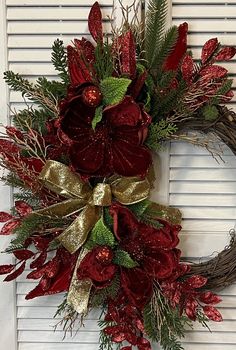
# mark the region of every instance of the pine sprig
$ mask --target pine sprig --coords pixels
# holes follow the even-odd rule
[[[23,248],[25,242],[32,234],[37,233],[44,233],[44,229],[50,227],[50,228],[63,226],[65,223],[65,219],[59,218],[55,218],[47,216],[41,215],[35,214],[37,213],[32,213],[24,218],[21,223],[21,225],[17,227],[14,231],[15,235],[16,233],[16,238],[11,241],[10,245],[6,250],[6,252],[10,253],[16,249]]]
[[[35,85],[27,80],[17,73],[15,73],[11,71],[7,71],[5,72],[4,73],[4,78],[6,82],[12,90],[19,92],[21,92],[23,97],[27,98],[33,102],[46,109],[51,113],[55,114],[57,117],[58,113],[57,100],[52,94],[49,94],[45,95],[43,90],[40,85],[41,84]]]
[[[96,289],[90,300],[91,307],[100,307],[104,305],[105,302],[106,304],[107,299],[113,299],[117,296],[120,289],[120,281],[118,273],[113,279],[110,285],[104,288],[100,289]]]
[[[231,79],[227,79],[222,85],[216,92],[214,97],[208,101],[212,104],[216,104],[216,105],[220,103],[222,99],[222,95],[223,96],[232,88],[233,80]]]
[[[186,316],[181,316],[178,308],[173,309],[169,304],[167,300],[162,295],[160,291],[158,286],[154,283],[154,289],[152,298],[150,303],[145,306],[143,314],[144,319],[144,323],[145,329],[147,333],[151,340],[155,341],[159,341],[161,346],[162,346],[163,350],[184,350],[179,339],[185,336],[185,327],[191,327],[191,323]]]
[[[68,86],[69,82],[68,68],[67,61],[67,56],[65,48],[62,40],[58,39],[56,40],[55,40],[53,45],[52,48],[52,57],[51,59],[53,64],[55,68],[58,72],[58,74],[66,86],[67,84]]]
[[[145,142],[148,147],[149,148],[155,151],[156,151],[160,150],[162,146],[161,142],[168,139],[171,135],[177,131],[177,128],[175,124],[169,123],[163,119],[162,120],[156,123],[151,124],[149,128],[148,138],[147,138],[146,142]]]
[[[112,47],[108,42],[106,40],[102,47],[101,43],[98,43],[95,49],[95,58],[94,67],[97,74],[97,76],[98,80],[102,80],[108,77],[112,76],[112,74],[114,69],[113,62],[113,58]]]
[[[168,5],[166,0],[150,0],[148,6],[146,17],[145,45],[145,51],[146,59],[148,63],[150,68],[153,68],[158,49],[160,48],[162,39],[165,31],[166,20]]]
[[[47,110],[41,109],[35,109],[31,107],[30,108],[19,111],[18,113],[13,116],[13,124],[19,129],[24,132],[28,132],[30,128],[37,131],[39,134],[43,135],[47,133],[47,129],[46,124],[47,120],[50,119],[50,115]]]
[[[178,30],[177,26],[173,26],[166,32],[163,38],[160,43],[160,46],[156,51],[155,55],[153,59],[154,60],[155,68],[159,69],[160,70],[164,62],[168,56],[171,52],[173,48],[176,43],[178,36]]]

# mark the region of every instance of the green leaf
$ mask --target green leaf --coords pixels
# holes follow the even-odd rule
[[[101,81],[101,86],[100,84],[101,91],[103,95],[103,100],[106,106],[107,105],[113,105],[119,103],[124,97],[126,93],[127,89],[131,82],[131,80],[126,78],[120,78],[108,77]]]
[[[95,129],[97,124],[102,120],[102,115],[103,107],[102,105],[98,107],[97,107],[95,111],[95,115],[92,121],[92,127],[94,131]]]
[[[92,240],[95,244],[100,245],[106,245],[112,247],[114,246],[115,242],[115,238],[113,234],[104,223],[102,218],[98,220],[91,233],[90,240]]]
[[[129,253],[123,250],[117,250],[115,253],[115,258],[114,256],[113,263],[114,263],[121,266],[128,268],[133,268],[139,265],[130,257]]]

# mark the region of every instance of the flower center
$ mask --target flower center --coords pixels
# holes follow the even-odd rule
[[[104,265],[107,265],[111,263],[113,258],[113,253],[112,249],[106,246],[102,246],[98,251],[96,255],[96,259],[99,260],[97,261]]]

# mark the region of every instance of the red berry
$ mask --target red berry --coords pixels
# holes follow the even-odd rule
[[[83,90],[82,97],[83,101],[87,106],[92,107],[96,107],[101,104],[102,100],[102,94],[100,90],[97,86],[88,86]]]

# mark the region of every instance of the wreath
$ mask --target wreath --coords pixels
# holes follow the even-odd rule
[[[207,327],[207,320],[222,321],[222,316],[215,306],[222,300],[212,290],[232,284],[236,279],[235,253],[236,243],[233,235],[229,245],[213,259],[199,264],[186,263],[181,257],[181,252],[178,248],[181,216],[180,210],[152,202],[148,199],[154,180],[151,150],[158,151],[166,140],[185,140],[214,151],[210,148],[209,134],[214,135],[218,144],[221,140],[236,154],[236,114],[223,105],[232,98],[232,80],[228,79],[227,70],[216,62],[230,60],[236,52],[234,47],[222,47],[216,38],[208,40],[202,49],[200,62],[196,63],[187,49],[187,22],[164,31],[167,11],[167,0],[150,0],[144,27],[140,24],[136,16],[129,22],[124,8],[124,20],[120,29],[113,29],[111,37],[103,32],[100,6],[96,1],[89,12],[88,25],[93,41],[84,38],[75,40],[65,49],[62,40],[55,40],[52,50],[52,62],[58,72],[59,79],[51,81],[41,76],[34,84],[11,71],[5,72],[5,80],[11,89],[20,93],[34,103],[19,112],[13,113],[12,126],[6,126],[0,140],[1,165],[8,171],[1,180],[19,189],[14,195],[15,203],[10,213],[0,212],[0,221],[4,223],[0,235],[14,235],[5,253],[13,254],[15,263],[0,266],[0,274],[6,274],[5,281],[15,280],[29,265],[31,270],[26,279],[40,280],[38,285],[26,295],[27,299],[64,292],[65,298],[58,310],[65,332],[72,329],[78,317],[82,318],[94,307],[102,308],[103,317],[100,321],[100,350],[110,350],[116,344],[119,349],[130,350],[135,345],[140,350],[151,350],[151,341],[159,342],[164,350],[183,350],[179,340],[194,320]],[[201,132],[197,137],[188,131]]]

